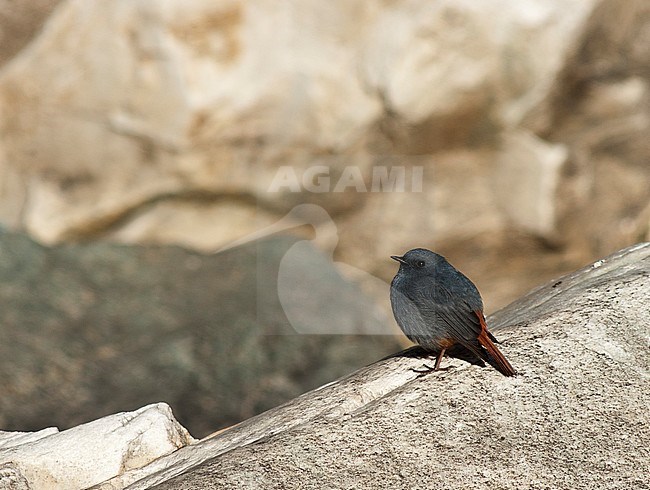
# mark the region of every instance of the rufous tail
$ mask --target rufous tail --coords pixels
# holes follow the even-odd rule
[[[487,352],[493,362],[491,364],[505,376],[513,376],[517,374],[513,367],[495,345],[491,338],[491,334],[488,332],[484,317],[482,312],[476,312],[481,325],[481,331],[478,337],[478,340],[481,345]]]

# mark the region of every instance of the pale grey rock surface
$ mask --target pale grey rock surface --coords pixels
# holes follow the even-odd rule
[[[34,432],[2,431],[0,431],[0,450],[4,450],[16,446],[37,441],[38,440],[58,432],[58,429],[54,427],[44,429]]]
[[[34,490],[65,490],[86,488],[126,471],[143,466],[184,446],[193,442],[193,438],[174,418],[168,405],[161,403],[141,408],[133,412],[115,414],[60,432],[48,430],[37,432],[31,438],[24,434],[14,438],[9,446],[5,445],[0,446],[0,489],[27,488]]]
[[[444,362],[450,369],[419,378],[411,369],[422,365],[421,358],[395,357],[381,361],[209,438],[97,487],[103,489],[135,489],[270,488],[359,488],[594,489],[649,489],[647,470],[650,460],[650,330],[650,243],[630,247],[538,289],[487,319],[502,342],[502,350],[521,374],[507,379],[491,368],[480,368],[454,359]]]
[[[0,489],[89,488],[94,490],[191,489],[346,488],[609,489],[648,489],[647,467],[650,462],[650,417],[646,414],[650,399],[650,341],[648,299],[650,291],[650,243],[630,247],[538,289],[487,319],[502,342],[502,350],[520,372],[516,378],[505,378],[493,369],[474,366],[457,359],[446,359],[443,371],[421,376],[412,371],[424,362],[417,347],[378,362],[223,431],[196,442],[177,422],[166,404],[148,406],[132,413],[115,414],[59,433],[54,428],[34,433],[0,433]]]

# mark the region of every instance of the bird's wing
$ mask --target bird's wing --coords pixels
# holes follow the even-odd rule
[[[426,322],[432,325],[438,332],[447,334],[453,339],[462,343],[470,342],[474,344],[482,329],[480,318],[475,310],[463,300],[445,290],[431,288],[421,292],[422,296],[417,300],[418,308]]]
[[[487,329],[482,309],[475,309],[462,299],[452,295],[445,290],[436,293],[429,293],[427,301],[420,301],[419,309],[428,324],[432,326],[437,335],[447,336],[471,351],[481,359],[489,363],[506,376],[512,376],[517,373],[507,360],[495,345],[496,339]]]

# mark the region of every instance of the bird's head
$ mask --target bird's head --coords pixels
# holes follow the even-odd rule
[[[440,255],[426,249],[418,248],[409,251],[402,256],[391,256],[392,259],[400,263],[400,272],[412,276],[418,276],[433,275],[440,265],[446,263],[446,259]]]

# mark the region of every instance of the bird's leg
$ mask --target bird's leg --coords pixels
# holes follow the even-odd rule
[[[446,351],[446,348],[443,348],[439,353],[436,360],[434,368],[434,372],[435,371],[439,370],[440,365]]]
[[[411,368],[412,371],[416,373],[420,376],[436,371],[440,370],[440,365],[446,351],[446,348],[443,348],[437,356],[435,364],[433,368],[427,364],[423,363],[423,367],[426,369],[417,369]],[[446,368],[442,370],[446,370],[450,368]]]

